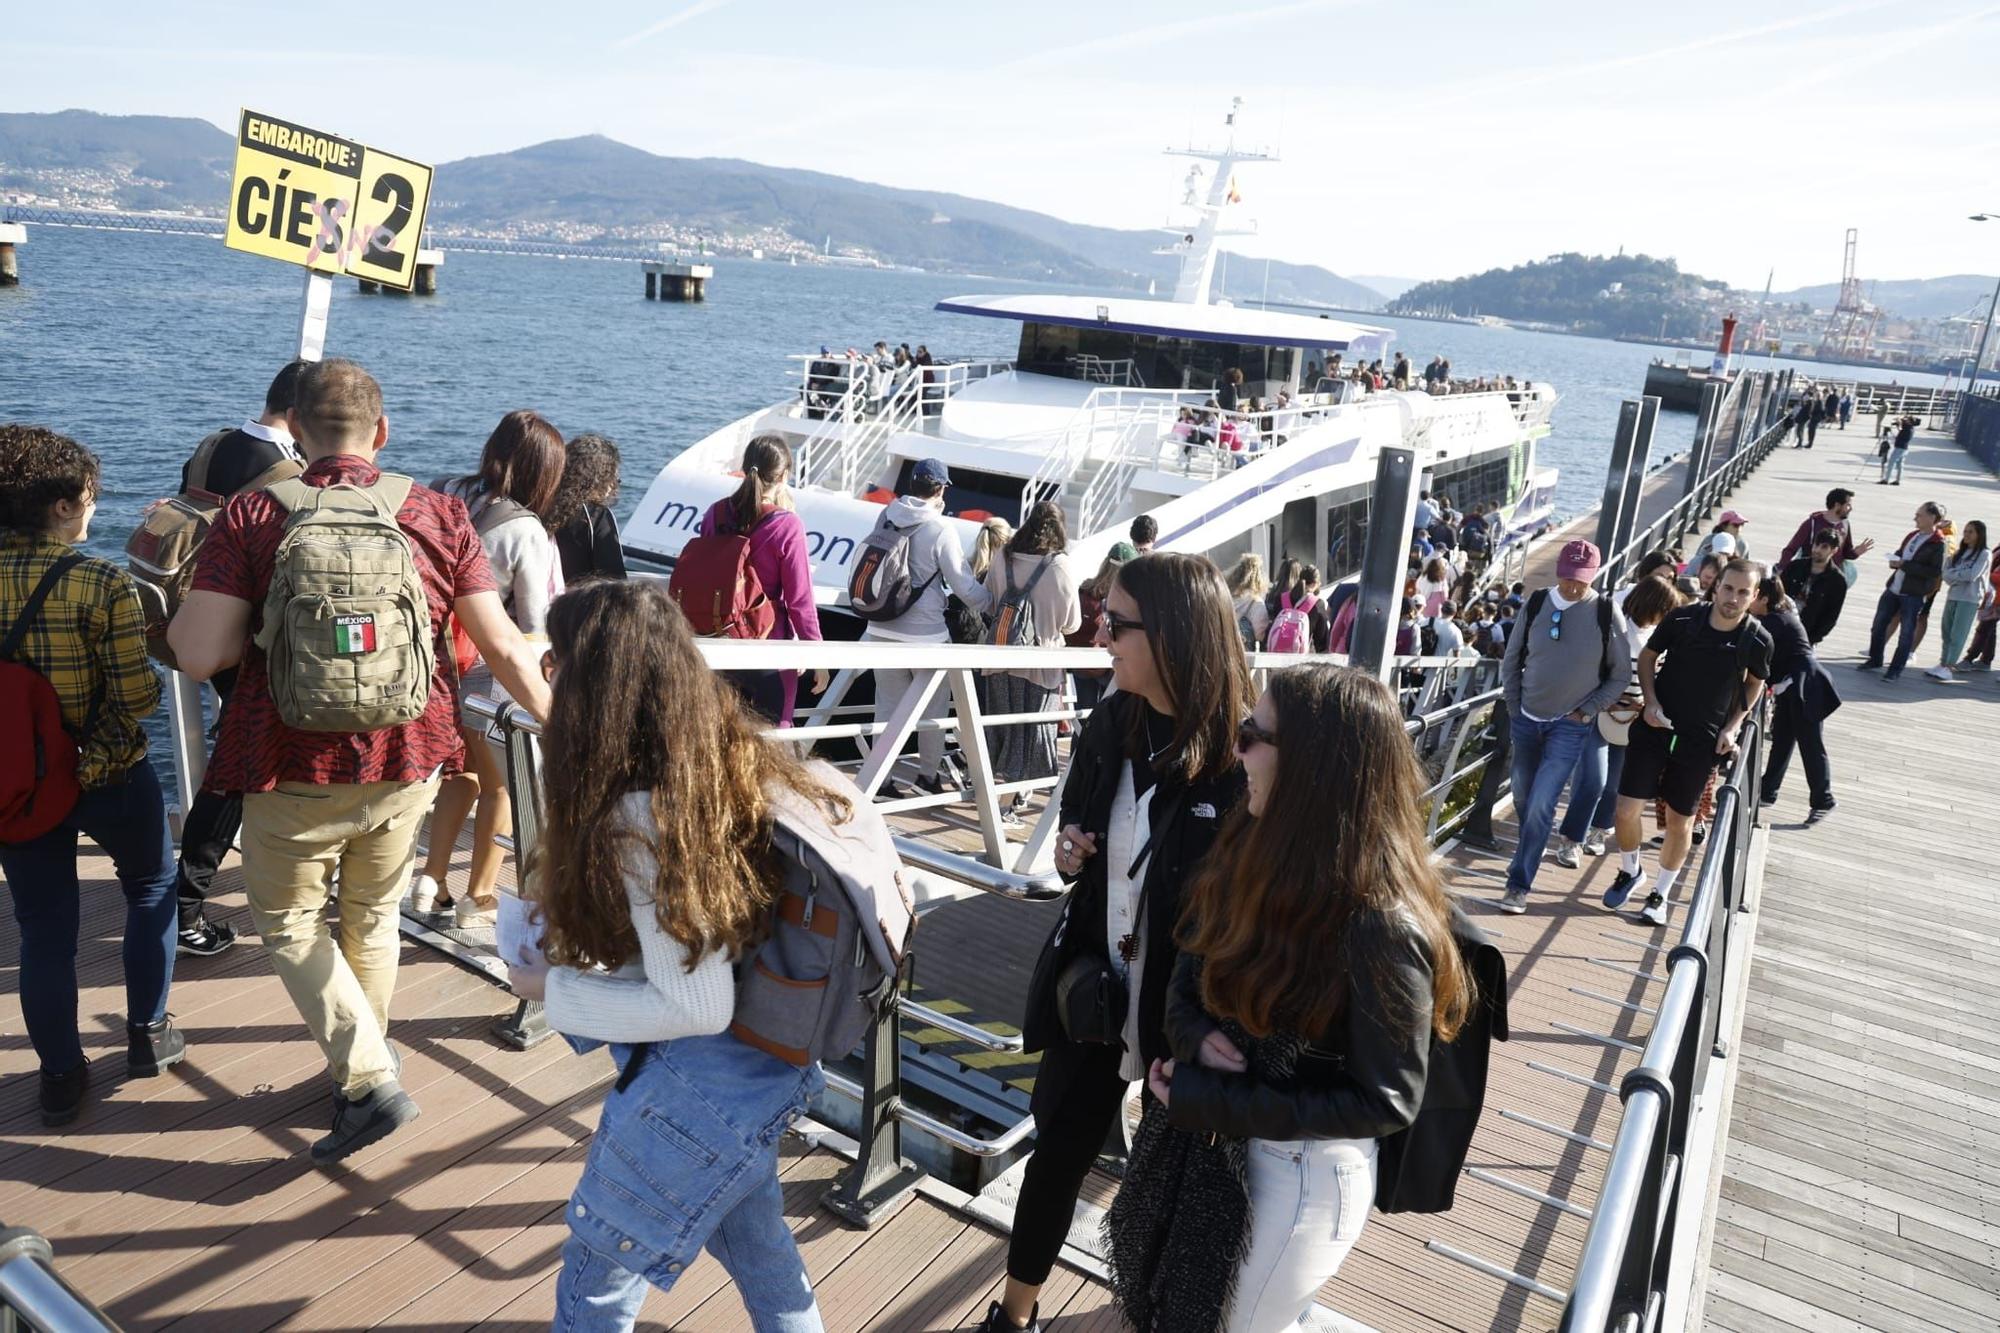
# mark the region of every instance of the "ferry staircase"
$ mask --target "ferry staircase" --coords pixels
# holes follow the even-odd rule
[[[899,434],[923,430],[923,387],[920,375],[899,375],[888,395],[878,400],[868,395],[865,379],[857,379],[807,435],[800,467],[800,483],[852,495],[886,480],[880,475],[888,457],[889,441]]]

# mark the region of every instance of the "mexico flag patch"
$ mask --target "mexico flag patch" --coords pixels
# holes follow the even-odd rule
[[[373,652],[377,646],[375,617],[371,615],[336,616],[334,627],[334,650],[337,655],[358,655]]]

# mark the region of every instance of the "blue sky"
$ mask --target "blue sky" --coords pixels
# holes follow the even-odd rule
[[[1284,161],[1244,173],[1244,211],[1261,229],[1231,248],[1363,274],[1446,277],[1565,250],[1649,252],[1752,288],[1774,267],[1780,289],[1838,278],[1844,228],[1858,226],[1864,279],[2000,271],[2000,223],[1971,224],[1968,213],[2000,209],[2000,3],[1851,0],[1846,3],[1392,3],[1151,0],[1144,4],[969,0],[953,5],[697,0],[639,4],[377,4],[264,10],[216,2],[11,7],[0,109],[182,114],[230,125],[245,104],[433,162],[595,132],[664,154],[732,157],[991,198],[1081,221],[1138,228],[1163,222],[1185,168],[1158,151],[1206,130],[1241,95],[1246,137],[1278,146]]]

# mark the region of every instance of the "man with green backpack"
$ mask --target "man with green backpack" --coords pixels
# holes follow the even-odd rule
[[[242,855],[249,906],[277,973],[325,1055],[338,1088],[331,1132],[311,1146],[315,1162],[333,1162],[390,1134],[419,1114],[398,1081],[399,1063],[385,1037],[400,945],[397,906],[409,880],[417,833],[442,776],[465,763],[447,618],[455,614],[503,686],[536,717],[545,716],[548,696],[536,656],[507,615],[464,505],[375,465],[389,434],[378,383],[358,364],[335,359],[311,365],[300,375],[288,424],[308,463],[304,475],[229,500],[200,549],[194,583],[168,629],[168,643],[183,671],[199,680],[236,666],[239,678],[203,783],[208,790],[244,792]],[[325,902],[338,872],[338,939],[324,923]]]

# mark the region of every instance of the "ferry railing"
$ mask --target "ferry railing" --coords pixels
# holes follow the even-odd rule
[[[1667,955],[1667,985],[1639,1064],[1621,1081],[1622,1116],[1560,1325],[1563,1333],[1649,1333],[1659,1327],[1671,1293],[1688,1289],[1697,1246],[1682,1244],[1679,1222],[1684,1208],[1703,1208],[1707,1182],[1689,1179],[1690,1129],[1714,1059],[1729,1055],[1719,1027],[1733,995],[1728,992],[1730,935],[1737,911],[1747,909],[1750,858],[1757,817],[1754,789],[1765,749],[1765,710],[1761,705],[1743,727],[1738,750],[1717,793],[1712,828],[1678,944]]]
[[[1198,407],[1210,397],[1206,391],[1101,386],[1093,389],[1074,413],[1022,488],[1021,517],[1036,500],[1065,496],[1071,480],[1103,445],[1125,440],[1133,416],[1157,417],[1161,412],[1176,413],[1182,407]]]
[[[80,1294],[53,1268],[53,1250],[46,1238],[28,1227],[0,1228],[0,1333],[28,1330],[41,1333],[117,1333],[118,1327],[99,1308]]]

